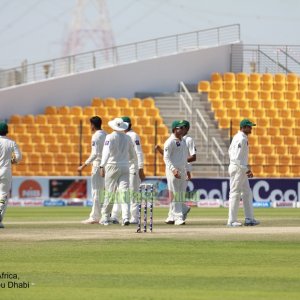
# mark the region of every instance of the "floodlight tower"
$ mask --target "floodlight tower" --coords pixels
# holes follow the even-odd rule
[[[63,49],[63,56],[67,56],[77,54],[86,51],[114,47],[115,43],[112,29],[106,2],[106,0],[77,0],[67,37]]]

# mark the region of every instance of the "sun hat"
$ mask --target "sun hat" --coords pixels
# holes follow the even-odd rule
[[[116,118],[108,122],[108,124],[113,130],[118,131],[123,131],[127,129],[128,127],[128,123],[124,122],[122,118]]]

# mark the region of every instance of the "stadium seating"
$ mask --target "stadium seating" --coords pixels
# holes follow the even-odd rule
[[[97,97],[92,99],[90,106],[46,106],[44,114],[34,115],[12,115],[9,121],[9,136],[16,140],[20,147],[25,158],[19,165],[13,166],[13,174],[17,176],[61,176],[78,175],[77,167],[89,157],[91,149],[91,136],[89,120],[94,114],[102,117],[103,129],[110,133],[111,129],[107,124],[109,120],[121,116],[128,116],[132,118],[133,128],[141,137],[143,147],[145,151],[145,171],[148,176],[154,175],[154,162],[155,122],[157,125],[157,142],[161,144],[169,137],[168,128],[163,122],[158,109],[156,108],[154,99],[150,98],[141,99],[137,98],[128,99],[124,98],[117,99],[110,97],[104,99]],[[161,155],[157,155],[157,175],[164,175],[164,163]],[[80,147],[80,123],[82,127],[82,146]],[[91,170],[90,167],[84,170],[83,175],[89,175]],[[82,150],[82,157],[80,162],[80,149]]]
[[[239,121],[247,116],[257,124],[253,129],[252,135],[249,137],[250,151],[250,163],[252,164],[255,175],[259,177],[268,176],[272,177],[277,176],[283,177],[300,176],[300,168],[296,165],[300,164],[300,157],[298,147],[300,140],[300,106],[299,75],[291,73],[287,74],[253,73],[249,74],[243,73],[224,73],[223,75],[219,73],[213,73],[211,76],[211,81],[200,81],[198,84],[198,91],[202,93],[207,93],[215,118],[218,122],[220,128],[225,129],[229,129],[231,123],[233,132],[237,132],[239,128]],[[231,85],[235,82],[235,88]]]

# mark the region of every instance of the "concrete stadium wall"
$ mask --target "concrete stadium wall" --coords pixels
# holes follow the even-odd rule
[[[43,113],[45,107],[49,105],[61,106],[62,105],[77,105],[86,106],[90,105],[92,97],[133,97],[136,92],[148,93],[146,92],[169,93],[178,91],[178,83],[182,81],[188,84],[194,84],[201,80],[205,80],[209,79],[212,72],[226,72],[230,71],[231,59],[231,45],[182,53],[160,58],[117,66],[100,70],[95,70],[63,77],[50,79],[44,81],[0,90],[0,120],[7,119],[13,114],[36,114]]]

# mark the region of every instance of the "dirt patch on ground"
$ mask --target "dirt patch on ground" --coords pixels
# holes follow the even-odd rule
[[[65,222],[55,221],[47,222],[14,222],[6,223],[6,228],[0,231],[0,241],[11,241],[15,240],[22,241],[37,241],[60,240],[86,240],[131,239],[158,239],[162,238],[179,239],[216,240],[236,241],[237,240],[276,240],[280,241],[285,240],[300,240],[300,226],[280,227],[268,227],[260,226],[252,227],[230,228],[222,225],[210,226],[203,226],[203,224],[194,222],[190,225],[180,226],[165,225],[161,223],[154,227],[154,233],[136,233],[136,226],[132,225],[125,227],[118,225],[103,226],[97,225],[82,225],[74,221]],[[210,221],[206,218],[205,222]]]

